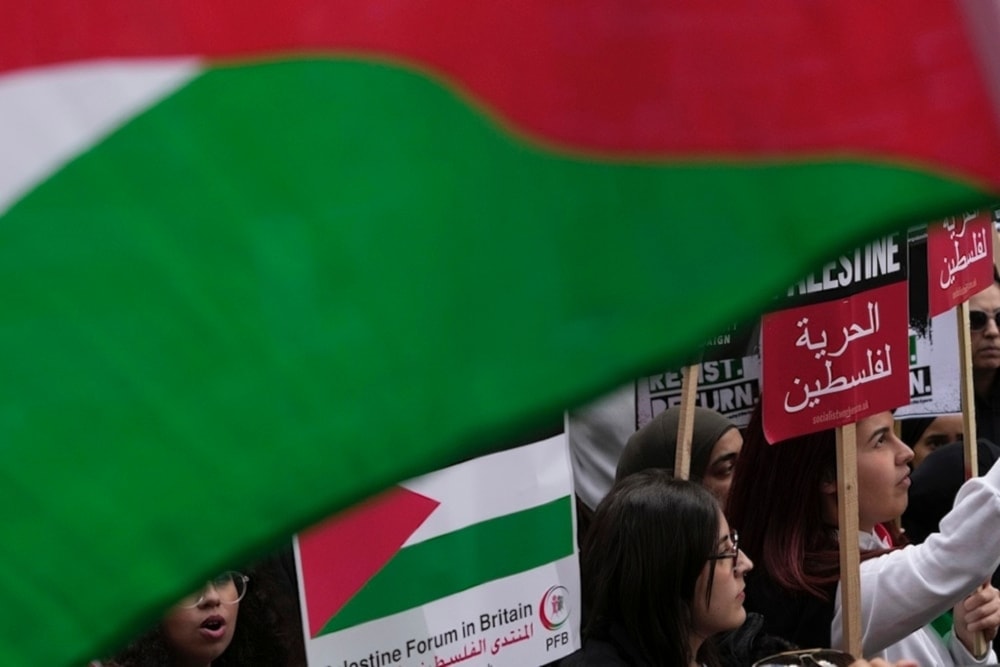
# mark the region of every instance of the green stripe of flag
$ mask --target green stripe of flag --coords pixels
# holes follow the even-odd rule
[[[567,496],[530,509],[496,518],[404,548],[319,631],[322,635],[413,608],[484,583],[529,570],[573,554],[571,499]]]

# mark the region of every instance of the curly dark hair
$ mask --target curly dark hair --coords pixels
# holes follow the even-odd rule
[[[259,562],[247,570],[250,580],[246,595],[240,603],[237,622],[231,643],[220,657],[213,661],[213,667],[226,667],[252,665],[266,665],[278,667],[301,667],[305,666],[304,645],[299,622],[296,591],[283,574],[280,554]],[[107,667],[171,667],[174,657],[161,625],[157,625],[133,641],[104,663]]]

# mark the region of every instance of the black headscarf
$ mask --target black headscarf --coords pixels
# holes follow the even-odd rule
[[[616,472],[616,482],[636,472],[651,468],[674,469],[680,414],[680,407],[672,407],[661,413],[630,437],[619,460]],[[705,474],[714,445],[728,430],[737,428],[733,422],[716,411],[701,407],[695,407],[694,412],[691,454],[690,479],[700,481]]]

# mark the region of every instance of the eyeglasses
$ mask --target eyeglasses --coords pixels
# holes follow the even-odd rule
[[[1000,311],[992,314],[992,316],[983,311],[975,310],[969,310],[969,317],[970,329],[973,331],[979,331],[986,328],[991,317],[996,324],[997,328],[1000,329]]]
[[[709,556],[708,560],[724,560],[730,558],[732,559],[734,568],[736,567],[739,557],[740,552],[739,547],[739,539],[737,531],[733,531],[728,537],[732,544],[732,549],[721,553]]]
[[[249,577],[237,571],[227,571],[210,580],[199,590],[186,596],[179,601],[177,606],[184,608],[196,608],[204,603],[210,586],[215,590],[221,602],[225,604],[236,604],[246,595]]]
[[[856,661],[853,656],[844,652],[831,649],[808,649],[785,652],[767,657],[754,663],[751,667],[776,667],[789,666],[812,667],[848,667]]]

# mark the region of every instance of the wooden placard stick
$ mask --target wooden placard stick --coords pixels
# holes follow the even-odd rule
[[[694,364],[682,368],[682,384],[677,446],[675,454],[674,477],[681,479],[688,479],[690,475],[691,447],[693,438],[693,430],[694,412],[699,374],[699,364]]]
[[[972,360],[971,339],[969,318],[970,310],[968,301],[962,301],[957,308],[959,353],[961,381],[960,388],[963,419],[963,432],[965,475],[967,479],[978,475],[978,453],[975,414],[975,400],[972,367]]]
[[[838,503],[838,519],[840,558],[840,577],[843,648],[857,659],[862,657],[861,621],[860,616],[860,563],[857,467],[857,446],[856,423],[836,428]]]
[[[968,301],[963,301],[958,306],[958,330],[960,369],[960,388],[963,419],[963,438],[965,479],[978,476],[978,451],[975,416],[975,401],[971,359],[972,355],[969,315],[970,310]],[[978,657],[985,655],[988,647],[984,632],[977,632],[974,636],[973,654]]]

